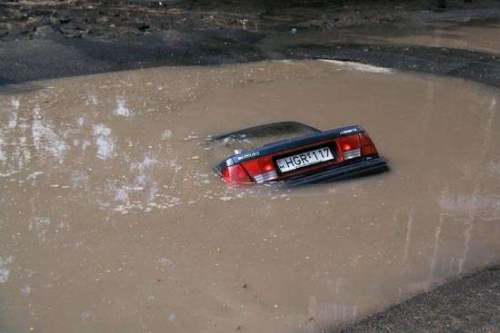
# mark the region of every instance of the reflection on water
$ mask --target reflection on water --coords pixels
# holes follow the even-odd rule
[[[57,332],[80,331],[102,332],[117,331],[207,332],[245,330],[252,332],[318,331],[325,326],[344,324],[458,275],[499,261],[500,154],[496,143],[500,142],[498,91],[464,81],[372,70],[326,62],[292,62],[288,61],[210,68],[169,68],[117,73],[44,82],[37,91],[0,95],[0,271],[0,330]],[[390,173],[362,179],[291,190],[274,187],[227,188],[210,168],[227,154],[227,147],[207,144],[207,135],[259,124],[293,119],[323,129],[357,123],[365,126],[392,168]]]

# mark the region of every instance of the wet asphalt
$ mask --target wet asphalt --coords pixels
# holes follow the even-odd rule
[[[283,59],[312,59],[321,58],[350,61],[396,69],[403,71],[433,74],[465,79],[482,83],[495,87],[500,87],[500,59],[498,55],[475,51],[437,47],[364,44],[360,43],[296,44],[279,45],[275,47],[259,43],[264,36],[260,34],[241,31],[228,30],[185,33],[169,31],[144,37],[112,40],[86,39],[70,39],[54,34],[40,39],[9,41],[3,42],[0,51],[0,84],[16,84],[38,80],[159,66],[214,65]]]

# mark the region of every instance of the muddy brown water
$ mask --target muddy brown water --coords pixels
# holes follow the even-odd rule
[[[479,51],[494,54],[500,54],[500,40],[498,37],[500,26],[500,21],[497,17],[488,19],[473,19],[463,22],[452,22],[440,21],[412,27],[403,25],[394,25],[392,30],[385,27],[374,28],[372,27],[361,27],[350,30],[346,35],[354,39],[359,39],[374,43],[387,43],[396,44],[417,45],[433,47],[441,47],[470,50]]]
[[[500,19],[495,18],[487,19],[472,19],[462,22],[452,21],[420,22],[412,24],[407,22],[397,24],[363,25],[326,31],[299,31],[295,34],[285,33],[272,35],[264,39],[261,43],[266,46],[272,47],[278,43],[289,45],[294,43],[301,44],[307,44],[316,43],[322,45],[329,43],[345,42],[354,43],[365,43],[379,45],[412,45],[441,48],[451,48],[483,52],[495,55],[500,54],[500,40],[499,35]]]
[[[33,83],[31,91],[2,89],[0,99],[0,330],[7,332],[234,332],[314,332],[348,323],[457,276],[500,261],[500,123],[499,90],[459,80],[403,73],[365,66],[318,61],[281,61],[209,68],[159,68]],[[389,173],[361,179],[292,190],[269,187],[227,188],[210,169],[227,151],[206,144],[206,136],[268,122],[294,119],[322,129],[357,123],[365,127],[392,168]]]

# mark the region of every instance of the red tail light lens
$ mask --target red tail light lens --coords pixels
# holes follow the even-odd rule
[[[347,160],[359,157],[361,156],[360,141],[359,135],[355,134],[357,135],[353,135],[342,137],[340,137],[337,141],[340,151],[344,160]]]
[[[378,153],[373,142],[366,132],[364,133],[360,133],[359,135],[361,146],[361,152],[363,156],[369,156],[378,155]]]
[[[241,165],[237,164],[237,165],[230,166],[224,169],[223,169],[222,173],[223,179],[226,183],[231,184],[247,184],[252,183],[252,181],[249,176],[247,172],[245,170]]]
[[[242,163],[243,167],[247,171],[251,178],[255,180],[255,182],[260,183],[276,179],[278,176],[275,167],[274,162],[271,156],[262,157],[247,161]]]
[[[274,162],[271,156],[262,157],[246,161],[223,169],[222,174],[224,181],[229,184],[246,184],[255,182],[260,183],[277,179],[278,177],[274,164]]]

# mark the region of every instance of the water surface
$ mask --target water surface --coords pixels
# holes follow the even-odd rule
[[[1,331],[78,332],[225,332],[238,330],[250,332],[316,332],[326,327],[345,324],[457,276],[497,262],[500,256],[500,149],[499,92],[486,86],[455,79],[402,73],[373,67],[318,61],[281,61],[217,67],[159,68],[38,82],[32,91],[4,88],[0,95],[0,323]],[[358,123],[366,128],[392,169],[389,173],[361,179],[291,190],[268,187],[228,188],[210,169],[228,152],[207,144],[206,136],[284,119],[298,121],[323,129]]]

